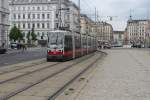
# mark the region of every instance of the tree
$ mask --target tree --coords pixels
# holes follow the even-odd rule
[[[27,37],[27,43],[31,44],[31,33],[30,30],[27,34],[26,39]]]
[[[15,42],[17,41],[21,42],[19,41],[23,40],[24,37],[22,33],[19,28],[18,28],[15,26],[11,28],[9,36],[10,40]]]
[[[34,43],[37,39],[37,36],[34,31],[34,29],[33,27],[31,33],[32,40]]]
[[[18,37],[18,41],[21,42],[19,41],[24,40],[24,35],[19,28],[17,29],[18,33],[17,31],[18,35],[17,33]]]
[[[34,28],[32,28],[31,32],[29,31],[27,35],[27,39],[29,44],[31,44],[37,40],[37,36],[34,31]]]
[[[25,43],[25,38],[24,40],[25,34],[23,31],[22,36],[23,43]]]

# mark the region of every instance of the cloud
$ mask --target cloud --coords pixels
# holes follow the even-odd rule
[[[124,30],[126,25],[126,21],[127,21],[130,15],[130,10],[131,12],[131,13],[133,17],[133,18],[138,19],[143,19],[141,18],[145,19],[149,16],[150,18],[150,0],[102,0],[104,1],[100,0],[81,0],[81,9],[87,10],[84,12],[89,13],[91,13],[91,10],[94,14],[94,6],[96,6],[99,10],[100,17],[101,16],[117,16],[117,18],[115,18],[113,22],[111,22],[115,30],[121,29]],[[92,7],[88,7],[88,5],[93,6],[93,9]],[[76,2],[79,0],[72,0]],[[100,18],[106,20],[106,18],[102,18],[104,17]],[[92,8],[93,10],[90,9]]]

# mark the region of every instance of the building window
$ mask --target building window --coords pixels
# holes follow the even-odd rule
[[[45,24],[43,22],[42,24],[42,28],[45,28]]]
[[[40,28],[40,24],[38,22],[37,24],[37,28]]]
[[[21,17],[19,13],[18,15],[18,19],[22,18]]]
[[[23,19],[25,19],[25,14],[23,14]]]
[[[42,18],[45,19],[45,14],[42,14]]]
[[[37,7],[37,10],[40,10],[40,7]]]
[[[56,30],[57,28],[58,30],[59,25],[57,22],[55,25]]]
[[[23,28],[25,28],[25,24],[23,24]]]
[[[59,16],[59,14],[56,14],[56,18],[60,17]]]
[[[50,24],[48,22],[47,24],[47,28],[50,28]]]
[[[33,28],[35,28],[35,24],[33,22],[32,27]]]
[[[51,18],[50,17],[50,14],[47,14],[47,19]]]
[[[42,32],[41,40],[45,39],[44,38],[44,32]]]
[[[18,28],[20,29],[20,24],[18,24]]]
[[[32,18],[35,19],[35,14],[32,14]]]
[[[24,12],[26,10],[24,6],[23,8]]]
[[[30,14],[28,14],[28,19],[30,19]]]
[[[28,25],[29,30],[31,27],[29,22]]]
[[[16,14],[14,14],[14,19],[16,19]]]
[[[37,14],[37,18],[40,19],[40,14]]]

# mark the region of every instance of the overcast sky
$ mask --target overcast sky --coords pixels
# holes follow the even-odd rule
[[[130,11],[134,19],[144,19],[148,18],[148,15],[150,18],[150,0],[81,0],[81,6],[82,12],[87,14],[92,17],[94,16],[94,8],[96,7],[98,10],[99,15],[101,20],[108,21],[106,22],[112,23],[114,30],[124,30],[126,26],[126,22],[129,18],[130,14]],[[113,19],[113,21],[109,21],[107,16],[114,16]],[[71,0],[74,1],[76,4],[78,0]]]

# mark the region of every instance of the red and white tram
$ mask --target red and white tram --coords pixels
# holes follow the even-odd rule
[[[53,31],[48,34],[48,40],[47,57],[47,61],[56,60],[69,60],[83,56],[96,51],[97,48],[96,43],[96,37],[87,35],[82,35],[78,33],[73,33],[68,31],[64,31],[58,30],[57,31]]]

